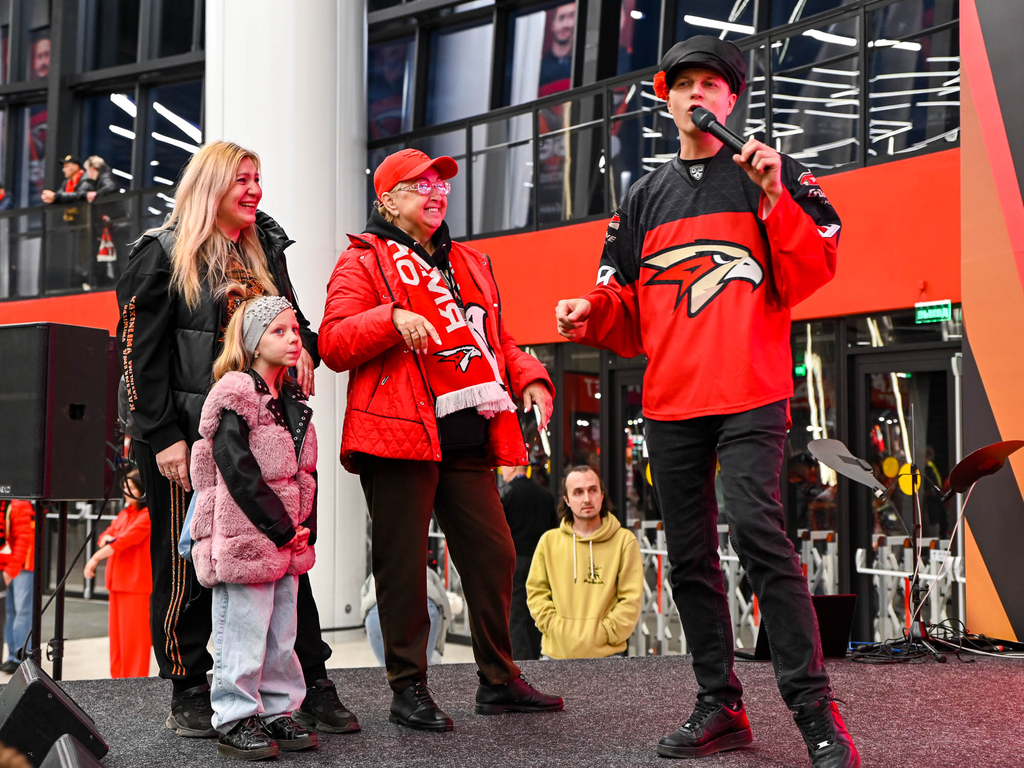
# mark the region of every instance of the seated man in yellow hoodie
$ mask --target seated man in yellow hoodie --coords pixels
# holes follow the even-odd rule
[[[545,532],[537,545],[527,582],[527,600],[530,611],[542,635],[542,655],[558,659],[605,657],[623,653],[639,619],[643,584],[642,562],[637,537],[621,527],[617,518],[612,514],[597,473],[589,466],[577,465],[566,473],[558,511],[562,519],[560,527]]]

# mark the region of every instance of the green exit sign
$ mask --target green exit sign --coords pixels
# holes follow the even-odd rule
[[[795,366],[794,371],[795,376],[802,377],[806,376],[806,368],[805,364],[801,363]]]
[[[950,299],[941,301],[927,302],[920,302],[915,304],[915,324],[931,323],[949,321],[952,319],[952,307]]]

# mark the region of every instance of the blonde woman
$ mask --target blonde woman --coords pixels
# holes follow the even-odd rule
[[[118,330],[128,402],[138,435],[133,447],[150,503],[153,580],[151,627],[161,677],[172,680],[171,711],[165,725],[184,737],[214,737],[209,687],[205,678],[213,663],[206,647],[211,633],[211,594],[197,582],[191,564],[177,556],[176,546],[192,491],[189,475],[190,448],[198,439],[201,408],[211,385],[213,364],[222,347],[225,329],[234,311],[247,299],[263,295],[282,295],[295,307],[303,348],[295,369],[297,382],[306,397],[313,393],[313,367],[318,364],[317,337],[297,305],[283,251],[291,242],[281,227],[258,208],[262,195],[259,157],[254,153],[229,142],[213,142],[200,149],[191,159],[178,186],[173,214],[163,227],[145,233],[136,244],[116,291],[121,313]],[[359,730],[357,719],[342,705],[324,667],[331,650],[321,639],[319,619],[306,574],[299,579],[297,651],[308,691],[301,711],[294,716],[304,724],[334,733]]]

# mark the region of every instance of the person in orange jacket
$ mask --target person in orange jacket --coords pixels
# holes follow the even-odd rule
[[[85,578],[92,579],[100,562],[109,558],[105,571],[105,582],[109,597],[109,620],[110,666],[112,678],[145,677],[149,675],[150,664],[151,638],[149,626],[152,577],[150,554],[150,519],[138,470],[133,468],[125,479],[125,506],[98,540],[99,549],[94,553],[84,568]]]
[[[1,672],[13,673],[20,663],[19,652],[26,641],[31,624],[31,615],[33,586],[35,511],[31,503],[23,500],[7,501],[3,511],[5,544],[4,551],[8,550],[2,572],[7,591],[7,614],[5,624],[5,636],[8,648],[7,659],[0,667]]]

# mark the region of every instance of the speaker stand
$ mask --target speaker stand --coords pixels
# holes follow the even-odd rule
[[[54,615],[54,637],[48,645],[47,658],[52,661],[52,679],[60,681],[62,677],[64,635],[67,541],[68,501],[53,502],[58,514],[57,567],[58,583],[51,602],[55,602]],[[48,568],[43,557],[48,526],[47,517],[50,502],[43,500],[37,502],[35,533],[35,570],[33,582],[32,617],[32,628],[29,642],[25,650],[25,656],[32,659],[38,666],[42,667],[42,624],[44,583],[48,574]]]

